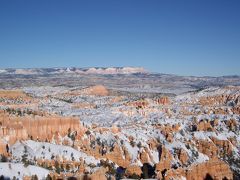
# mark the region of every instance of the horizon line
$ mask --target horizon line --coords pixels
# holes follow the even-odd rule
[[[9,67],[1,68],[0,66],[0,70],[15,69],[52,69],[71,68],[84,69],[97,68],[101,68],[105,69],[110,68],[143,68],[146,72],[144,73],[154,74],[171,75],[186,77],[216,77],[214,78],[221,77],[231,77],[235,76],[240,77],[240,74],[236,74],[220,75],[187,75],[174,73],[158,72],[152,71],[148,69],[143,66],[87,66],[83,67],[75,66],[56,66],[54,67]]]

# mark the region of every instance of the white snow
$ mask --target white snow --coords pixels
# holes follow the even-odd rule
[[[194,132],[194,136],[196,139],[203,140],[209,140],[209,139],[205,132],[201,131],[196,131],[198,132]]]
[[[49,173],[49,171],[43,168],[35,166],[30,165],[26,167],[23,166],[25,165],[18,163],[0,163],[0,174],[10,178],[13,179],[14,175],[16,178],[23,179],[24,176],[28,176],[37,175],[39,179],[45,179],[46,177]]]
[[[209,160],[209,157],[208,156],[203,154],[199,152],[198,154],[198,158],[196,159],[195,163],[198,164],[205,162]]]
[[[72,155],[76,161],[79,161],[80,157],[81,158],[88,164],[92,164],[90,163],[97,164],[99,163],[99,160],[97,160],[92,156],[88,156],[86,153],[79,151],[76,150],[71,147],[67,146],[59,145],[43,142],[38,142],[30,140],[26,141],[20,142],[19,141],[16,143],[11,147],[12,153],[12,155],[16,158],[22,159],[21,158],[21,157],[24,151],[24,146],[28,147],[27,148],[28,153],[30,156],[30,158],[36,157],[37,158],[44,158],[50,160],[52,156],[52,155],[57,156],[57,155],[68,160],[72,160]]]

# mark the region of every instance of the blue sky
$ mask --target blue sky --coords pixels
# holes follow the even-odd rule
[[[0,68],[61,67],[86,67],[99,66],[103,67],[116,66],[142,66],[150,71],[186,75],[211,75],[215,76],[240,74],[240,0],[234,0],[129,0],[58,0],[0,0]]]

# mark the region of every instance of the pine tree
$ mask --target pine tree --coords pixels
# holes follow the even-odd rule
[[[27,152],[28,154],[27,149],[27,148],[28,147],[24,146],[24,149],[22,157],[22,162],[23,162],[25,167],[27,167],[29,165],[28,158],[27,160],[28,156]]]

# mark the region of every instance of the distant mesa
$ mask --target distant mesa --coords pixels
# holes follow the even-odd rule
[[[85,94],[88,95],[105,96],[109,95],[109,93],[107,89],[102,85],[97,85],[95,86],[94,86],[84,89]]]
[[[147,73],[147,71],[142,67],[105,67],[107,68],[101,67],[81,68],[72,67],[70,68],[25,68],[27,69],[21,68],[15,68],[17,69],[12,68],[4,69],[0,69],[0,74],[9,74],[28,75],[34,75],[53,74],[128,74],[143,73]]]
[[[113,67],[109,67],[111,68],[90,68],[86,71],[84,72],[91,74],[125,74],[142,73],[146,73],[146,70],[144,68],[140,67],[123,67],[119,68]]]

